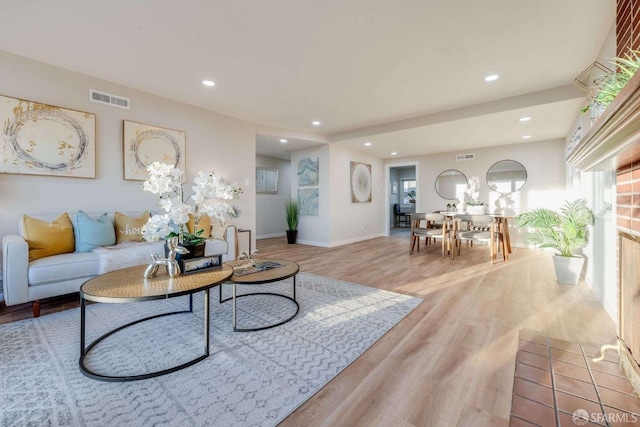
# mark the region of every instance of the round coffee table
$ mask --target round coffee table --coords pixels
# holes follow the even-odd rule
[[[267,262],[282,264],[279,267],[240,276],[236,274],[232,275],[229,281],[223,284],[228,284],[232,285],[232,297],[224,299],[222,299],[222,285],[220,287],[219,303],[223,303],[230,300],[233,300],[232,320],[233,330],[239,332],[244,332],[257,331],[272,328],[283,324],[293,319],[299,313],[299,305],[296,299],[296,276],[299,271],[299,266],[296,262],[278,259],[253,259],[256,264]],[[287,318],[279,322],[256,328],[238,328],[236,318],[236,299],[245,297],[254,296],[256,295],[270,295],[286,299],[292,301],[295,305],[295,312]],[[237,285],[260,285],[284,280],[292,277],[293,293],[293,298],[287,295],[271,292],[256,292],[237,295],[236,290]],[[226,262],[225,265],[235,268],[241,267],[248,264],[246,260],[238,260],[234,261]]]
[[[148,279],[143,278],[146,265],[118,270],[94,277],[83,284],[80,289],[81,306],[80,349],[79,367],[83,374],[91,378],[104,381],[131,381],[155,377],[177,371],[192,365],[208,357],[209,353],[209,289],[229,279],[233,273],[233,269],[229,266],[224,266],[213,269],[183,275],[173,278],[168,276],[165,269],[161,269],[155,277]],[[125,376],[115,376],[99,374],[92,371],[85,366],[85,359],[90,350],[103,340],[113,334],[130,326],[152,319],[169,315],[193,312],[193,294],[200,291],[204,291],[204,316],[203,320],[204,328],[204,353],[196,358],[180,365],[159,371],[137,375]],[[85,348],[86,314],[86,300],[101,303],[129,303],[171,298],[189,294],[189,309],[151,316],[121,326],[99,337]]]

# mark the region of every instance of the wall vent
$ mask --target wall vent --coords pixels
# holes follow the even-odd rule
[[[130,101],[128,98],[97,91],[90,88],[90,101],[93,102],[109,105],[120,108],[129,109],[130,107]]]
[[[456,155],[456,161],[472,160],[475,158],[475,154],[471,153],[472,154],[462,154]]]

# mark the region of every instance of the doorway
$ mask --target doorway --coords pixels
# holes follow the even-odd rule
[[[416,207],[418,203],[418,188],[417,163],[410,163],[400,165],[396,164],[387,166],[388,170],[389,183],[388,190],[388,202],[387,209],[388,213],[386,226],[389,234],[410,228],[410,214],[416,212]]]

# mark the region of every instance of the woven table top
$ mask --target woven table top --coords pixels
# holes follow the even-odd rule
[[[222,267],[183,275],[173,278],[169,277],[165,268],[161,267],[155,277],[146,280],[143,276],[147,265],[142,265],[113,271],[93,278],[84,283],[79,291],[83,298],[90,301],[115,303],[122,302],[131,302],[165,298],[188,294],[204,290],[217,285],[229,279],[233,273],[233,268],[224,264]]]

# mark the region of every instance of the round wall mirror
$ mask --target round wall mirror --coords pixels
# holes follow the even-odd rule
[[[455,200],[453,199],[463,200],[463,194],[467,187],[467,177],[461,172],[455,169],[451,169],[443,172],[438,176],[435,182],[435,188],[438,195],[443,198],[449,200]]]
[[[486,178],[488,184],[491,189],[497,192],[505,194],[512,193],[520,190],[524,185],[527,179],[527,172],[525,167],[519,162],[512,160],[504,160],[496,163],[488,170]]]

